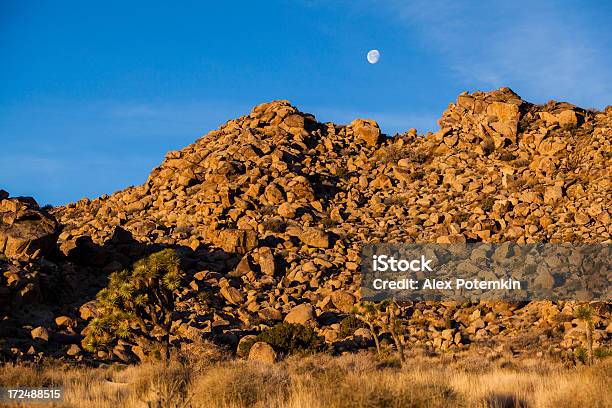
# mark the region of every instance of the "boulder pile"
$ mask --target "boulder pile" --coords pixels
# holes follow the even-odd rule
[[[50,331],[66,335],[79,332],[96,312],[92,294],[104,285],[107,274],[125,267],[154,248],[173,247],[182,251],[189,276],[180,306],[184,317],[175,323],[174,341],[207,333],[236,345],[241,337],[282,321],[312,326],[331,344],[348,344],[338,337],[341,320],[352,312],[360,300],[360,251],[362,244],[385,242],[553,242],[610,243],[611,230],[612,106],[601,112],[585,110],[566,103],[530,104],[506,87],[492,92],[463,93],[442,115],[439,132],[418,136],[416,129],[391,137],[382,134],[376,121],[359,119],[346,126],[320,122],[283,100],[256,106],[249,114],[230,121],[180,151],[170,151],[144,184],[91,200],[86,199],[42,213],[31,203],[4,197],[0,204],[0,247],[9,260],[39,257],[57,240],[58,256],[52,261],[60,279],[73,288],[71,298],[60,307],[50,307],[56,316],[66,314],[72,325],[47,327]],[[513,338],[527,330],[548,329],[562,337],[578,325],[577,321],[556,319],[555,315],[571,316],[571,305],[549,303],[545,308],[503,303],[459,305],[429,302],[410,306],[410,342],[438,349],[462,347],[480,339]],[[610,342],[610,314],[604,310],[596,325],[598,343]],[[259,345],[252,358],[271,360],[277,358],[264,345]],[[74,344],[61,347],[73,359],[83,355]],[[114,355],[129,355],[130,344]],[[22,343],[14,341],[13,352],[20,353]],[[578,344],[567,339],[563,347],[570,348]],[[369,338],[361,327],[359,339]],[[53,217],[62,225],[60,233]]]

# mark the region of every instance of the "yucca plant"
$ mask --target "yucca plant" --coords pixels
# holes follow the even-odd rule
[[[376,325],[378,319],[379,311],[378,305],[372,302],[361,302],[361,308],[355,308],[353,312],[356,317],[365,323],[368,327],[373,337],[375,344],[378,356],[382,355],[381,354],[381,350],[380,343],[378,337],[378,331]]]
[[[587,356],[586,360],[588,365],[593,365],[593,341],[594,321],[593,323],[594,310],[590,306],[586,305],[579,305],[574,311],[574,316],[585,323],[585,335]]]
[[[369,328],[374,339],[378,355],[381,355],[381,350],[380,343],[378,338],[379,334],[378,326],[385,331],[390,333],[399,355],[401,363],[405,364],[404,343],[405,339],[403,334],[404,328],[401,321],[398,317],[400,313],[399,305],[393,300],[391,301],[384,301],[379,303],[367,302],[362,302],[360,310],[355,310],[355,316],[364,322]]]
[[[404,328],[401,321],[398,317],[400,313],[399,305],[395,301],[391,301],[383,305],[386,309],[386,317],[387,315],[386,324],[386,329],[391,333],[392,337],[397,349],[402,365],[405,363],[404,346]]]
[[[108,286],[97,294],[98,308],[98,316],[89,323],[85,344],[87,351],[111,350],[119,339],[132,340],[145,345],[149,353],[155,353],[167,362],[170,355],[170,332],[178,289],[181,285],[183,273],[180,267],[180,260],[173,249],[165,249],[135,263],[132,269],[111,274]]]

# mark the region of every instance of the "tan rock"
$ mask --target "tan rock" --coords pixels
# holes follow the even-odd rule
[[[268,364],[274,364],[277,359],[277,355],[273,348],[268,344],[264,342],[257,342],[252,345],[249,353],[248,360]]]
[[[4,254],[7,258],[17,260],[29,260],[49,253],[54,248],[58,233],[58,225],[54,218],[40,210],[36,202],[30,198],[14,198],[0,200],[0,254]]]
[[[551,204],[563,198],[563,192],[561,187],[559,186],[550,186],[552,187],[547,187],[544,194],[544,203],[547,204]]]
[[[576,126],[578,123],[578,118],[576,114],[573,110],[565,110],[555,115],[558,121],[559,125],[564,126]]]
[[[357,138],[364,141],[367,145],[372,146],[377,145],[381,134],[378,124],[375,121],[367,119],[357,119],[352,122],[350,126],[351,126]]]
[[[274,256],[271,249],[268,247],[259,248],[259,252],[258,254],[259,258],[258,263],[260,267],[261,271],[264,275],[274,276],[276,271],[276,265]]]
[[[317,248],[331,248],[331,238],[330,234],[318,228],[311,227],[304,229],[299,237],[302,242],[309,246]]]
[[[67,316],[60,316],[55,319],[56,326],[60,328],[71,328],[75,326],[76,322],[71,318]]]
[[[335,307],[339,310],[345,313],[351,313],[356,305],[356,301],[355,297],[351,294],[343,290],[337,290],[331,293],[331,299]]]
[[[230,303],[235,305],[239,305],[242,304],[243,300],[243,296],[241,292],[237,289],[231,286],[225,286],[227,287],[222,287],[220,290],[220,294]]]
[[[81,319],[85,320],[86,321],[98,316],[97,307],[97,301],[96,303],[95,299],[84,304],[79,308],[79,312]]]
[[[304,303],[294,307],[285,317],[284,321],[288,323],[294,323],[306,325],[316,325],[316,318],[313,306],[308,303]]]
[[[37,327],[31,331],[31,335],[32,339],[47,342],[49,339],[49,334],[46,328],[42,327]]]

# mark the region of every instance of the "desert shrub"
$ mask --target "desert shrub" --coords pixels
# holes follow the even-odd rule
[[[189,367],[196,372],[200,372],[212,365],[225,361],[231,358],[231,353],[226,347],[218,345],[208,340],[199,337],[189,342],[183,342],[180,347],[177,353],[177,360],[182,364]]]
[[[265,220],[262,225],[266,231],[272,231],[270,232],[280,233],[284,232],[286,228],[286,224],[282,219],[278,218],[270,218],[272,219]]]
[[[593,350],[593,357],[599,359],[603,359],[612,356],[612,350],[611,348],[603,347],[599,347]]]
[[[190,388],[194,374],[188,366],[178,365],[174,363],[165,367],[155,366],[150,366],[144,367],[144,369],[133,374],[133,388],[136,394],[149,407],[163,408],[167,407],[174,408],[184,408],[191,407],[191,401],[192,395]]]
[[[317,335],[315,331],[310,327],[299,324],[287,323],[279,323],[273,327],[257,335],[256,338],[250,339],[242,343],[238,352],[241,356],[248,356],[251,346],[256,342],[265,342],[274,348],[274,350],[285,355],[298,354],[310,354],[323,351],[325,350],[325,342],[323,338]]]
[[[286,406],[285,401],[287,395],[291,389],[291,380],[286,371],[277,365],[253,365],[246,362],[243,362],[214,367],[209,370],[194,383],[194,407],[217,407],[221,408],[234,407],[279,407]]]
[[[592,365],[593,361],[593,337],[594,325],[593,321],[594,311],[590,306],[586,305],[579,305],[574,311],[574,316],[585,323],[586,360],[585,364]]]
[[[324,228],[332,228],[336,226],[336,221],[329,217],[325,217],[321,219],[321,222]]]
[[[277,210],[276,206],[272,205],[266,205],[262,207],[260,211],[262,215],[275,215],[277,211]]]
[[[405,205],[407,201],[405,197],[393,195],[393,196],[386,197],[383,201],[384,204],[388,206],[398,205],[399,206]]]
[[[453,221],[454,221],[460,224],[469,220],[470,214],[466,212],[459,212],[453,217]]]
[[[410,152],[405,148],[400,148],[394,145],[390,145],[383,150],[380,158],[381,162],[385,164],[396,163],[400,160],[408,156]]]
[[[394,145],[390,145],[383,150],[380,157],[381,162],[385,164],[392,164],[397,162],[402,159],[406,159],[413,163],[418,164],[424,164],[428,162],[431,158],[431,152],[422,149],[418,150],[410,149],[406,147],[399,147]]]
[[[417,181],[422,180],[425,178],[426,174],[426,172],[421,169],[418,169],[410,173],[410,177],[411,181]]]
[[[236,354],[238,358],[247,358],[251,349],[252,345],[258,341],[257,336],[253,336],[251,337],[249,336],[248,338],[241,340],[238,346]]]
[[[367,325],[360,319],[354,315],[350,315],[340,322],[340,327],[338,335],[341,340],[347,337],[352,336],[357,329],[367,327]]]
[[[153,356],[169,360],[169,340],[177,293],[182,281],[183,273],[180,267],[180,261],[173,249],[165,249],[135,263],[132,269],[111,274],[107,288],[100,291],[97,296],[99,316],[93,319],[88,326],[88,333],[84,341],[87,351],[110,350],[120,338],[135,341]]]
[[[480,204],[480,206],[484,212],[490,212],[493,208],[493,206],[495,202],[495,198],[491,196],[488,196],[482,200]]]
[[[41,367],[10,364],[5,364],[0,367],[0,385],[7,387],[34,387],[49,386],[54,383],[52,377]]]
[[[335,175],[341,179],[347,179],[350,177],[351,173],[347,168],[343,167],[338,167],[335,172]]]
[[[586,348],[579,346],[574,349],[574,355],[577,361],[578,361],[584,364],[588,364],[589,357]]]
[[[499,160],[502,161],[511,161],[517,158],[511,153],[507,151],[501,151],[499,155]]]

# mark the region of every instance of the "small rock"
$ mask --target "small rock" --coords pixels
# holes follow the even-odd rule
[[[46,328],[39,326],[31,331],[31,335],[32,339],[36,340],[40,340],[46,342],[49,340],[49,334]]]

